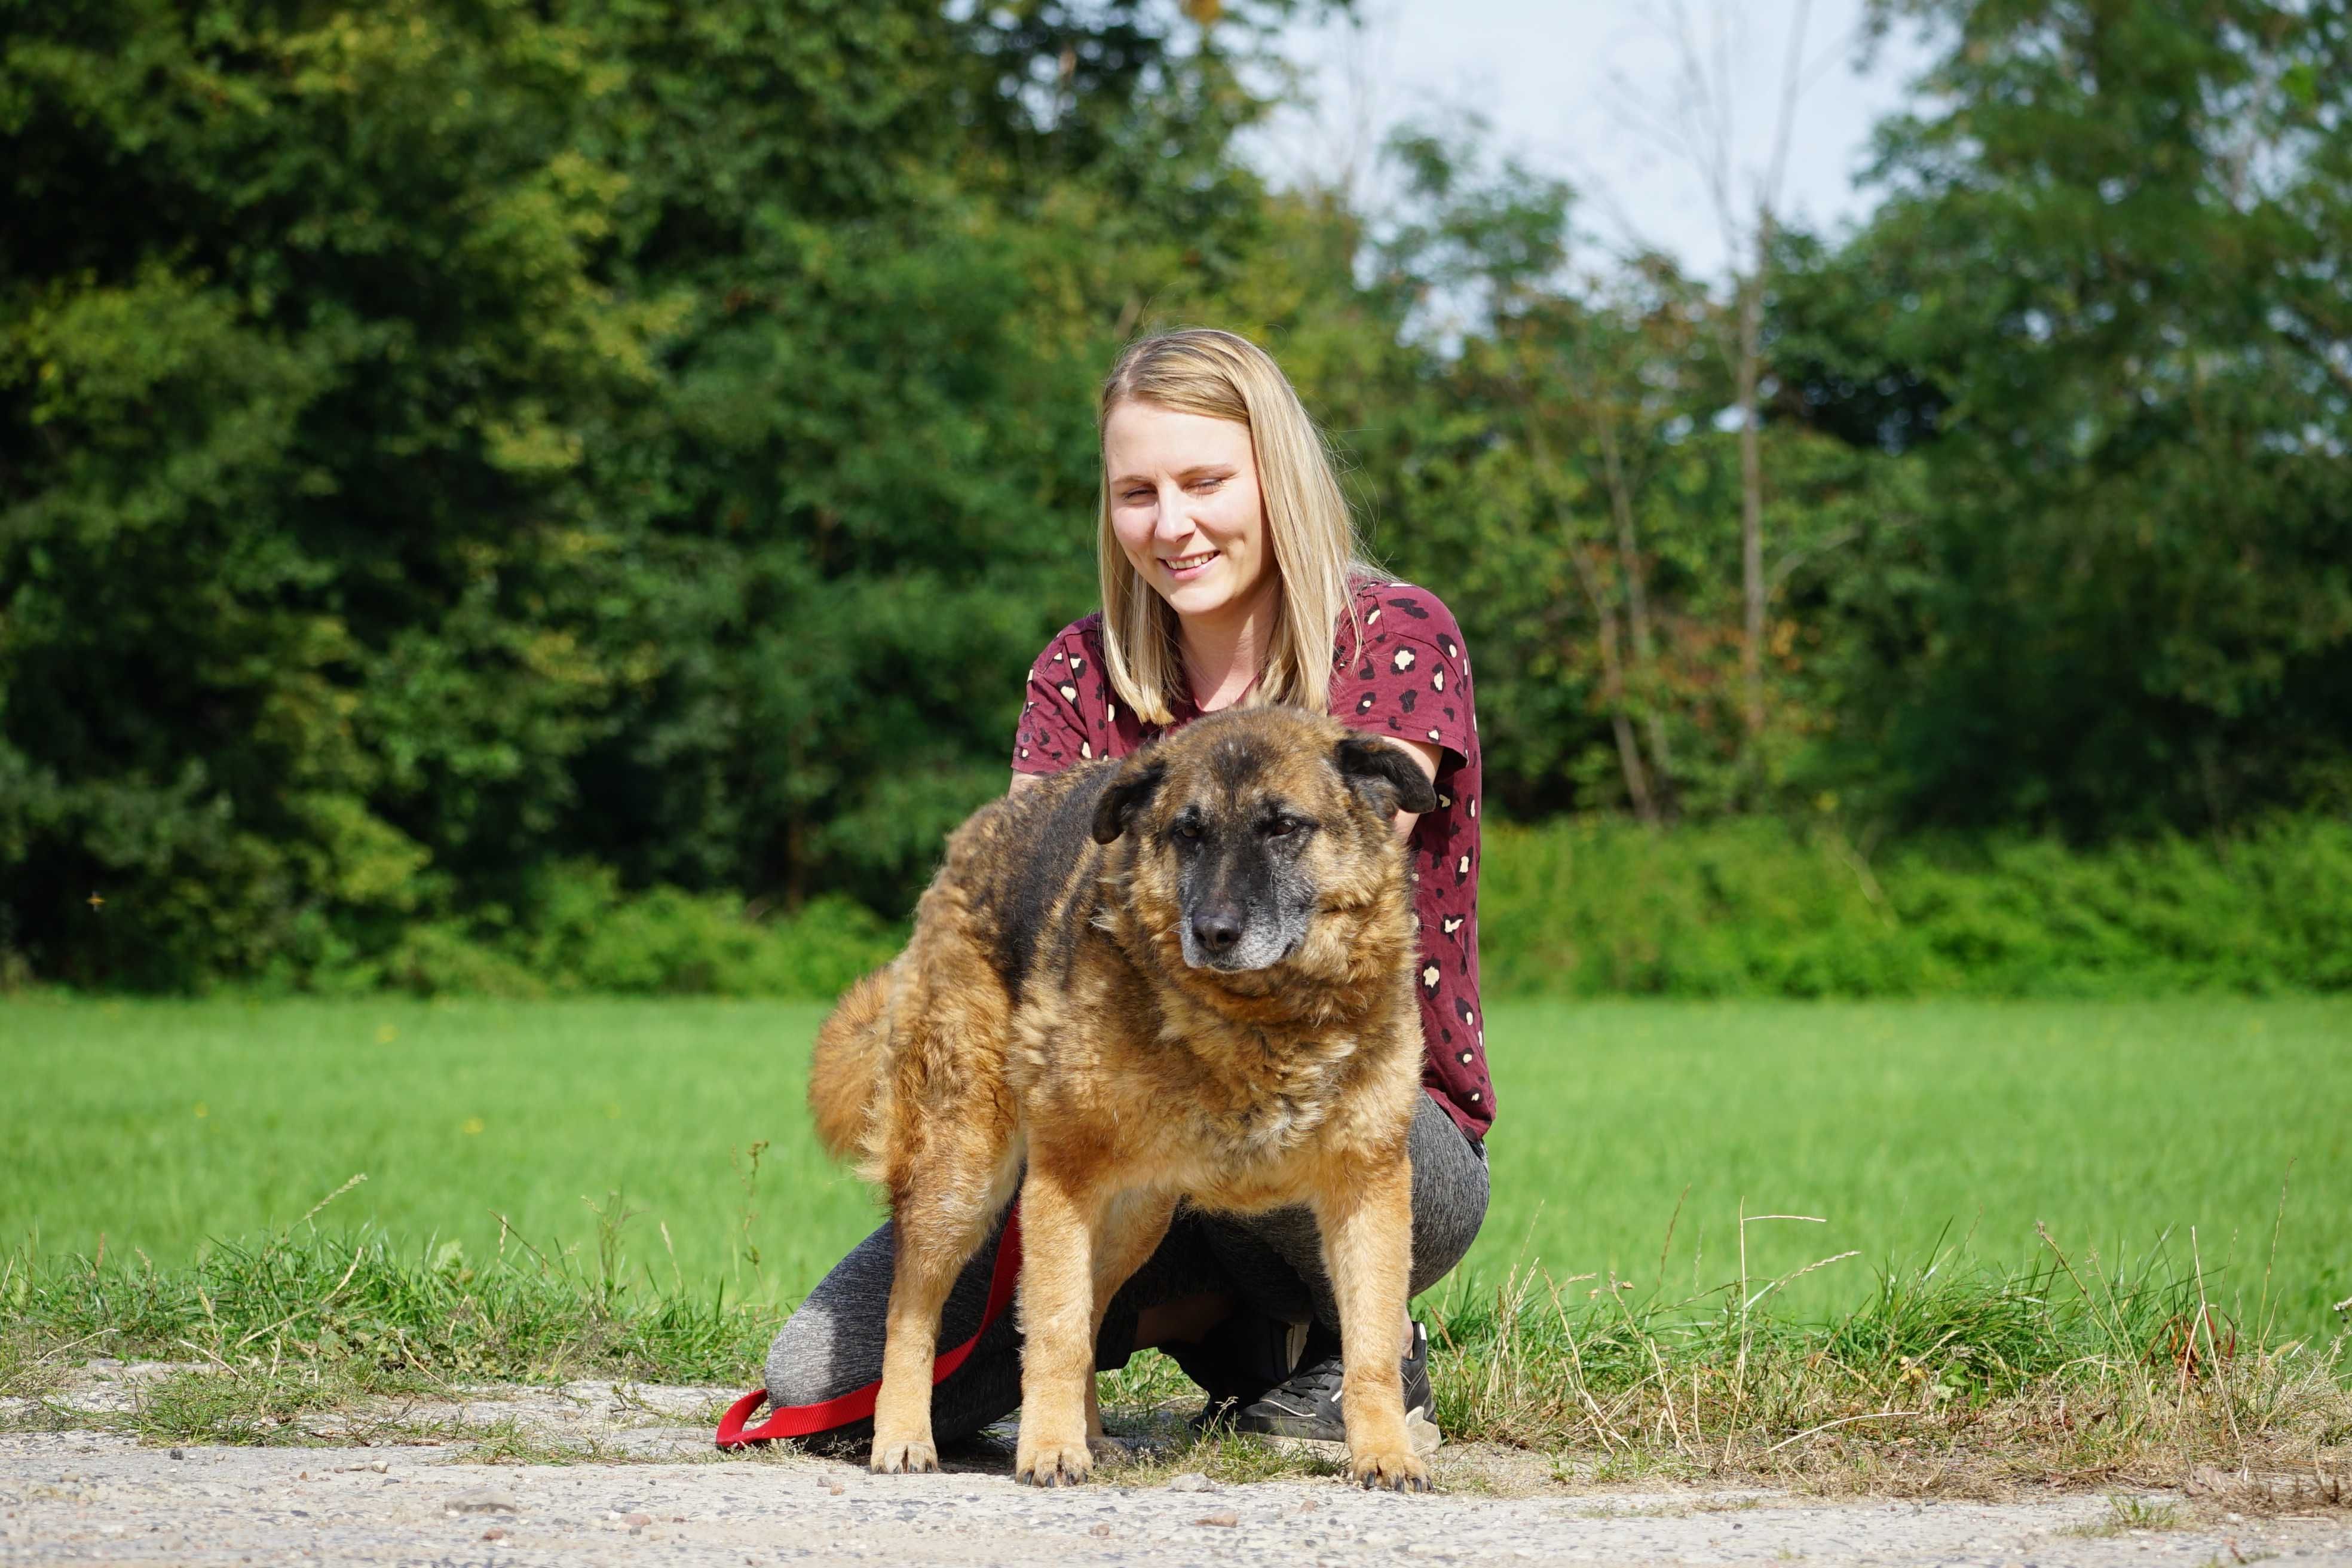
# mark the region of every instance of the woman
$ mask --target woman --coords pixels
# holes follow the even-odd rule
[[[1452,616],[1428,591],[1389,580],[1359,560],[1349,515],[1322,443],[1289,384],[1265,352],[1229,332],[1191,330],[1138,342],[1122,355],[1102,390],[1098,421],[1104,466],[1097,544],[1104,609],[1065,628],[1036,658],[1014,743],[1013,787],[1087,760],[1122,755],[1202,713],[1242,703],[1282,701],[1320,710],[1408,751],[1437,784],[1439,810],[1396,823],[1410,840],[1423,949],[1418,973],[1428,1091],[1412,1131],[1414,1221],[1412,1292],[1427,1289],[1465,1253],[1485,1214],[1488,1187],[1482,1141],[1494,1111],[1484,1057],[1475,933],[1479,760],[1468,659]],[[1203,1415],[1246,1431],[1340,1441],[1339,1321],[1312,1217],[1302,1208],[1237,1217],[1182,1210],[1156,1254],[1115,1298],[1097,1346],[1097,1365],[1117,1368],[1138,1348],[1160,1347],[1210,1394]],[[768,1394],[777,1405],[815,1405],[878,1377],[893,1245],[887,1223],[833,1270],[779,1333],[767,1363]],[[1018,1336],[1004,1318],[934,1391],[934,1433],[948,1442],[1008,1413],[1019,1404]],[[994,1259],[994,1239],[968,1265],[944,1311],[940,1342],[959,1345],[979,1326]],[[1423,1332],[1400,1323],[1407,1407],[1433,1416]],[[826,1435],[846,1445],[871,1436],[864,1420]]]

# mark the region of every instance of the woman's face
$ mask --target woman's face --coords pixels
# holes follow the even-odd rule
[[[1131,566],[1183,618],[1211,616],[1244,606],[1271,581],[1272,564],[1251,432],[1243,423],[1171,410],[1130,400],[1114,408],[1104,427],[1104,453],[1112,529]]]

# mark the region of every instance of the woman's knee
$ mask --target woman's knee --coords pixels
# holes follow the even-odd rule
[[[1490,1182],[1483,1152],[1432,1099],[1424,1095],[1412,1130],[1411,1145],[1413,1167],[1413,1250],[1411,1289],[1415,1295],[1433,1286],[1462,1260],[1478,1234],[1490,1198]]]
[[[887,1223],[845,1255],[792,1314],[772,1342],[765,1366],[765,1384],[772,1401],[778,1405],[814,1404],[831,1399],[879,1376],[883,1350],[882,1332],[892,1277],[893,1231]]]

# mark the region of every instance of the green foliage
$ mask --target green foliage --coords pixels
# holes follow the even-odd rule
[[[817,0],[415,0],[271,9],[215,0],[0,1],[0,982],[189,992],[215,985],[814,993],[882,940],[830,897],[902,917],[952,824],[1000,789],[1026,659],[1091,602],[1097,380],[1136,331],[1206,321],[1267,342],[1339,441],[1376,552],[1454,605],[1477,661],[1490,799],[1520,820],[1619,812],[1660,825],[1839,808],[1904,846],[1882,911],[1741,879],[1777,854],[1769,824],[1690,841],[1732,894],[1678,890],[1671,957],[1626,934],[1602,970],[1634,988],[1846,992],[2098,989],[2124,973],[2242,989],[2338,984],[2314,920],[2215,885],[2264,934],[2235,948],[2166,931],[2039,836],[2189,876],[2179,833],[2258,841],[2273,816],[2352,806],[2352,35],[2341,0],[2283,11],[2254,1],[1882,0],[1877,20],[1925,27],[1937,63],[1879,137],[1879,212],[1843,243],[1783,233],[1763,277],[1764,724],[1745,709],[1736,300],[1658,257],[1600,253],[1561,183],[1483,153],[1476,131],[1399,136],[1381,207],[1265,187],[1236,149],[1278,78],[1279,26],[1318,0],[817,4]],[[1662,930],[1660,909],[1578,909],[1548,942]],[[814,916],[747,926],[740,908]]]
[[[664,309],[617,298],[597,273],[623,178],[573,147],[600,83],[579,37],[514,5],[452,12],[420,4],[278,18],[225,5],[20,8],[6,39],[5,133],[15,213],[0,258],[0,833],[16,939],[47,973],[82,983],[169,986],[257,970],[309,924],[394,921],[432,903],[457,870],[496,873],[558,817],[572,791],[564,765],[603,726],[597,710],[627,671],[594,645],[598,567],[612,547],[580,480],[581,455],[621,400],[642,395],[654,376],[646,344]],[[79,900],[100,888],[115,894],[105,920],[67,923]]]
[[[1528,827],[1490,823],[1481,901],[1483,983],[1493,994],[1745,996],[2128,996],[2212,991],[2258,994],[2352,990],[2344,931],[2352,927],[2352,829],[2337,819],[2280,819],[2220,844],[2173,837],[2077,851],[2050,837],[1923,838],[1865,856],[1831,819],[1795,825],[1757,816],[1662,832],[1604,817]]]
[[[905,938],[862,905],[839,894],[820,896],[792,914],[754,923],[731,894],[696,895],[668,886],[625,895],[612,869],[585,863],[560,869],[533,889],[534,906],[520,923],[502,929],[492,913],[469,925],[433,921],[410,925],[383,959],[303,973],[302,984],[322,991],[365,989],[381,983],[426,995],[452,994],[523,998],[585,993],[764,996],[830,1001],[861,975],[893,958]]]
[[[2202,0],[2126,5],[2034,0],[1883,0],[1881,16],[1922,20],[1942,47],[1919,105],[1880,127],[1878,177],[1886,197],[1869,226],[1834,255],[1791,254],[1785,352],[1832,418],[1906,442],[1935,502],[1916,530],[1871,542],[1864,579],[1845,603],[1853,701],[1843,720],[1850,768],[1915,819],[2048,825],[2076,836],[2218,826],[2282,804],[2345,805],[2352,637],[2352,280],[2335,261],[2352,239],[2351,79],[2345,7]],[[1878,418],[1897,409],[1933,416],[1925,441],[1917,422]]]
[[[1253,251],[1261,199],[1225,146],[1260,106],[1237,72],[1288,4],[1234,5],[1205,29],[1136,4],[996,7],[952,23],[929,4],[401,5],[266,14],[224,3],[115,0],[69,13],[24,6],[8,31],[0,122],[14,212],[0,265],[0,947],[43,975],[87,985],[184,988],[259,974],[328,985],[370,969],[394,983],[562,985],[577,954],[484,948],[479,930],[536,921],[548,865],[589,858],[652,893],[637,916],[678,929],[703,895],[805,900],[841,889],[895,910],[927,873],[945,828],[997,789],[1026,658],[1087,600],[1091,573],[1065,540],[1092,501],[1090,384],[1147,297],[1177,308]],[[627,984],[763,988],[816,981],[747,951],[636,956]]]

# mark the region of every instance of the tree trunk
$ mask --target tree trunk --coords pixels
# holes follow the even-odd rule
[[[1571,540],[1567,550],[1596,616],[1598,648],[1602,665],[1603,700],[1609,714],[1629,799],[1641,821],[1654,826],[1660,819],[1627,709],[1617,616],[1602,589],[1600,574]]]
[[[1613,615],[1603,615],[1600,630],[1600,643],[1604,667],[1604,696],[1610,709],[1612,730],[1629,796],[1639,818],[1645,824],[1656,826],[1659,816],[1626,707],[1622,669],[1619,655],[1617,621]]]
[[[1639,550],[1629,481],[1624,472],[1613,421],[1604,410],[1596,422],[1616,531],[1621,566],[1624,574],[1636,687],[1640,697],[1661,818],[1674,816],[1673,766],[1659,695],[1654,642],[1648,613],[1645,568]]]
[[[1738,399],[1740,416],[1741,544],[1744,611],[1741,658],[1744,720],[1752,755],[1760,741],[1766,720],[1766,693],[1763,663],[1766,597],[1762,535],[1763,487],[1758,390],[1760,373],[1760,326],[1764,238],[1769,228],[1769,217],[1760,226],[1756,271],[1745,282],[1740,297],[1737,370]]]
[[[1627,710],[1615,607],[1598,571],[1578,542],[1573,519],[1565,504],[1554,499],[1554,511],[1561,531],[1563,547],[1595,614],[1603,674],[1603,693],[1629,797],[1638,816],[1646,824],[1656,825],[1659,816]],[[1550,472],[1552,466],[1538,418],[1531,406],[1527,428],[1530,453],[1540,471]]]

